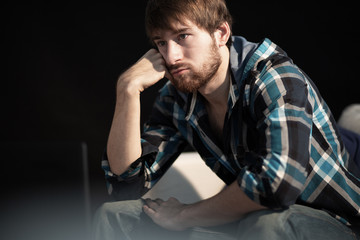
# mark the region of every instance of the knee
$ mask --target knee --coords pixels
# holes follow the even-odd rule
[[[111,202],[103,203],[97,210],[94,216],[93,220],[92,235],[94,239],[103,239],[101,240],[110,239],[130,239],[127,237],[134,228],[139,221],[142,210],[142,205],[143,205],[141,200],[136,201],[129,201]]]
[[[91,239],[97,240],[104,239],[115,239],[114,229],[111,228],[111,219],[112,219],[111,215],[114,216],[114,211],[112,211],[112,203],[104,203],[97,209],[93,217],[92,223],[91,234]]]
[[[288,217],[286,213],[281,211],[264,210],[262,211],[255,212],[248,215],[243,219],[239,222],[238,229],[238,235],[237,235],[239,239],[294,239],[290,231],[285,231],[287,223],[287,217]]]
[[[102,219],[102,220],[121,216],[132,216],[136,218],[141,215],[143,203],[142,200],[133,200],[131,201],[127,201],[107,202],[102,204],[97,210],[94,217],[96,219]]]
[[[110,215],[114,214],[114,206],[113,208],[114,203],[110,202],[105,202],[107,203],[104,203],[97,209],[95,213],[94,218],[102,218],[100,219],[106,218]]]
[[[288,209],[281,211],[274,211],[268,210],[260,211],[250,214],[239,222],[238,233],[245,239],[316,239],[324,237],[324,239],[347,239],[347,236],[351,236],[351,230],[347,229],[347,227],[325,212],[307,207],[298,205],[293,205]]]
[[[116,213],[113,206],[114,204],[110,202],[106,202],[108,203],[103,203],[96,211],[93,217],[93,223],[95,226],[99,226],[105,224],[109,224],[109,219],[113,218]]]

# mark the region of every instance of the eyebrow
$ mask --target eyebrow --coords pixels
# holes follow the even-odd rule
[[[177,35],[188,31],[192,28],[188,27],[182,27],[184,28],[175,29],[171,29],[171,31],[173,31],[172,35]],[[163,38],[162,37],[157,35],[151,38],[152,41],[158,40]]]

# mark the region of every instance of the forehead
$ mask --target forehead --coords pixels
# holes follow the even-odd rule
[[[200,31],[204,31],[200,29],[199,30],[198,26],[191,21],[186,19],[181,21],[174,19],[169,19],[169,21],[168,28],[163,28],[155,29],[150,36],[152,41],[161,38],[163,38],[168,35],[174,35],[182,32],[189,31],[193,32]]]

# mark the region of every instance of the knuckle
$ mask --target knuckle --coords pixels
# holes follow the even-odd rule
[[[156,50],[152,48],[147,52],[150,53],[155,53],[156,51]]]

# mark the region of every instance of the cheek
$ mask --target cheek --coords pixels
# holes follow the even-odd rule
[[[165,60],[166,53],[165,50],[161,49],[157,49],[157,50],[161,55]]]
[[[204,47],[200,47],[198,48],[194,48],[184,51],[184,60],[188,63],[194,66],[201,66],[209,55],[208,52],[210,51],[207,49],[202,48]]]

